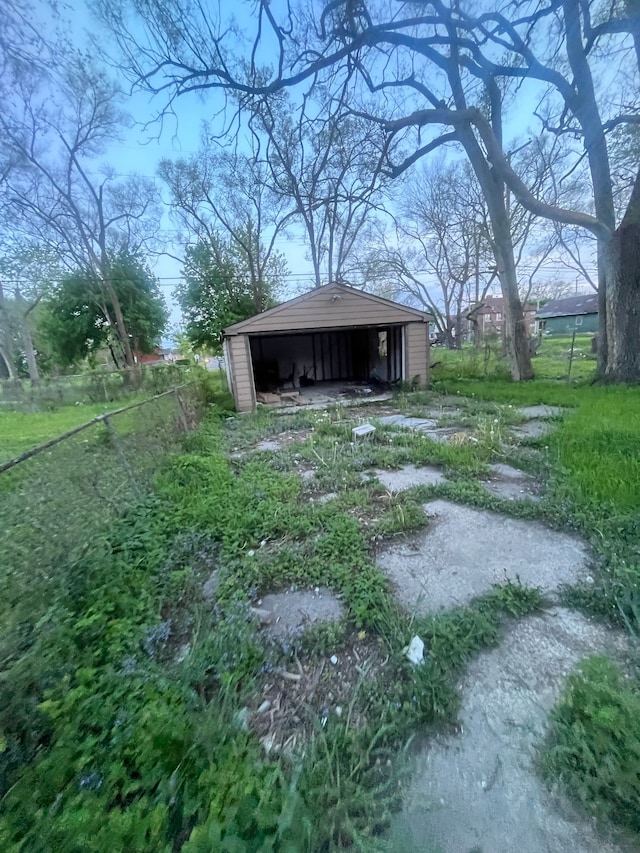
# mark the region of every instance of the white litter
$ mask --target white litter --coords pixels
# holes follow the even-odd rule
[[[367,437],[375,432],[376,428],[371,424],[366,423],[352,428],[352,436],[354,439]]]
[[[404,651],[407,658],[412,664],[416,665],[422,662],[424,657],[424,643],[420,637],[416,635],[412,638],[408,647]]]

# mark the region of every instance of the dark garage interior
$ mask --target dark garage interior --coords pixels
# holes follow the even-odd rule
[[[390,386],[403,378],[403,326],[336,329],[325,331],[268,335],[250,335],[250,345],[256,391],[273,392],[279,389],[305,387],[324,382],[359,382]]]

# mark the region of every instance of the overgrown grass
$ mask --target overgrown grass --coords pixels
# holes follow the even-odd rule
[[[605,816],[640,835],[640,726],[640,693],[637,683],[625,679],[609,659],[594,657],[583,663],[578,673],[571,676],[560,700],[552,714],[547,746],[541,760],[544,774],[551,783],[560,780],[586,808],[600,817]]]
[[[441,347],[432,349],[433,380],[464,378],[509,378],[508,362],[498,338],[488,338],[477,348],[465,343],[461,350],[449,350]],[[536,355],[532,360],[537,380],[568,380],[572,340],[571,335],[561,337],[543,337]],[[596,357],[591,351],[591,335],[576,335],[570,374],[572,380],[590,380],[595,372]]]
[[[213,414],[160,473],[154,496],[135,503],[123,517],[59,561],[48,608],[35,625],[26,616],[3,635],[3,690],[0,713],[3,806],[0,835],[3,850],[170,850],[315,851],[383,849],[382,834],[398,796],[395,758],[418,726],[423,732],[452,719],[457,709],[456,679],[469,656],[497,641],[504,618],[539,607],[537,595],[508,584],[471,609],[413,624],[396,606],[387,582],[369,555],[371,538],[424,523],[417,499],[403,498],[389,504],[367,531],[350,511],[368,511],[380,498],[379,487],[342,488],[338,500],[322,505],[305,500],[299,476],[278,470],[278,454],[237,460],[232,471],[222,439],[224,414]],[[342,597],[348,622],[382,642],[391,661],[383,676],[361,680],[344,715],[319,724],[305,751],[271,760],[238,720],[268,657],[245,608],[253,596],[291,584],[329,586]],[[339,472],[387,459],[388,441],[364,448],[342,441],[333,461],[337,423],[291,452],[306,452],[337,481]],[[418,440],[417,453],[469,470],[472,459],[463,448],[445,448]],[[419,626],[429,649],[429,664],[413,670],[401,651]],[[201,585],[213,568],[220,575],[215,608],[203,601]],[[307,638],[313,654],[345,634]],[[394,461],[408,458],[409,438],[402,437]],[[360,721],[351,720],[356,702]]]
[[[91,404],[87,405],[67,406],[56,410],[31,413],[0,411],[0,461],[8,460],[33,447],[41,444],[116,408],[114,404]],[[127,399],[127,404],[144,399],[144,395],[136,395]]]
[[[338,406],[325,415],[302,411],[286,417],[263,412],[242,419],[228,413],[225,400],[156,472],[154,494],[128,500],[126,511],[59,556],[49,576],[29,575],[31,600],[46,604],[3,624],[0,706],[0,846],[8,851],[219,851],[310,853],[382,850],[390,813],[398,804],[398,757],[413,734],[429,732],[454,720],[460,703],[456,685],[472,655],[499,642],[504,623],[541,607],[539,593],[512,583],[497,588],[467,608],[436,616],[410,618],[397,607],[386,578],[372,559],[372,545],[380,537],[399,536],[426,523],[421,503],[435,495],[528,517],[545,517],[574,526],[590,536],[601,557],[602,571],[580,604],[634,624],[633,559],[639,498],[631,487],[638,472],[626,463],[634,445],[637,392],[546,382],[516,385],[507,381],[447,379],[439,387],[459,403],[475,441],[449,445],[379,424],[372,441],[352,442],[351,427],[359,411]],[[314,732],[303,749],[269,754],[243,723],[258,683],[273,662],[273,651],[252,622],[247,606],[260,595],[293,586],[328,586],[340,597],[346,614],[340,624],[305,632],[285,654],[307,661],[328,655],[359,630],[389,659],[378,672],[365,669],[342,713],[320,719],[310,708],[299,711]],[[519,419],[511,406],[541,402],[570,406],[555,435],[541,442],[556,470],[545,504],[507,503],[489,495],[476,483],[490,461],[500,457],[504,426]],[[450,482],[391,496],[367,472],[409,464],[440,464]],[[420,414],[434,403],[433,391],[398,395],[403,410]],[[426,641],[426,663],[411,667],[402,651],[416,632]],[[247,453],[259,440],[297,430],[278,452]],[[204,599],[203,583],[214,571],[217,579],[216,602]],[[338,496],[325,504],[311,498],[329,490]],[[312,469],[314,480],[304,481],[297,472]],[[610,440],[599,444],[597,435],[606,429]],[[21,556],[22,590],[28,574]],[[611,682],[613,692],[632,687]],[[614,773],[629,771],[622,759]]]

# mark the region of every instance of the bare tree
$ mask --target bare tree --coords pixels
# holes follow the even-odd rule
[[[77,58],[63,71],[49,72],[45,79],[27,78],[22,85],[3,95],[0,113],[2,148],[10,163],[0,187],[0,221],[5,245],[25,239],[57,254],[65,268],[91,270],[99,287],[103,288],[114,307],[117,335],[128,367],[134,367],[134,357],[118,297],[109,275],[111,254],[123,248],[136,253],[147,240],[159,217],[156,206],[157,196],[153,182],[140,178],[123,179],[99,160],[106,147],[116,139],[127,118],[118,107],[119,93],[115,86],[83,60]]]
[[[477,78],[469,85],[453,16],[425,14],[420,22],[413,14],[404,22],[382,8],[380,22],[374,22],[366,6],[336,1],[325,5],[317,22],[315,40],[293,30],[292,17],[278,24],[268,3],[259,3],[258,30],[250,56],[234,61],[218,21],[209,20],[202,6],[188,22],[180,18],[169,49],[161,35],[166,7],[144,5],[150,36],[143,52],[131,37],[122,4],[116,9],[100,1],[103,17],[113,29],[124,51],[130,73],[154,92],[167,91],[170,100],[193,88],[222,88],[273,103],[267,96],[308,79],[315,82],[324,69],[330,69],[330,80],[324,84],[332,89],[334,98],[324,99],[344,110],[345,94],[352,80],[362,81],[372,94],[383,93],[385,108],[405,110],[408,92],[414,101],[417,94],[431,105],[430,110],[407,114],[392,121],[381,117],[365,106],[359,118],[377,125],[387,135],[383,150],[385,157],[399,138],[401,150],[412,144],[405,131],[430,125],[453,125],[453,129],[434,138],[425,145],[420,143],[398,163],[389,163],[386,172],[394,178],[441,144],[455,142],[465,150],[487,201],[496,250],[496,267],[505,298],[506,344],[511,357],[513,378],[526,379],[533,376],[527,341],[527,333],[519,297],[504,180],[492,166],[470,120],[479,99],[491,105],[489,127],[499,140],[502,135],[502,106],[500,90],[491,77]],[[276,75],[266,82],[258,61],[266,30],[280,48]],[[413,59],[395,58],[399,47],[423,67],[430,64],[435,72],[431,80],[411,66]],[[196,33],[208,33],[206,57],[193,50]],[[416,30],[421,21],[430,38],[425,38]],[[141,10],[134,1],[123,7]],[[405,90],[405,97],[395,96],[399,89]],[[184,67],[189,66],[188,82]],[[434,47],[439,40],[441,52]]]
[[[383,201],[382,172],[386,150],[385,136],[380,129],[340,108],[331,113],[315,101],[306,98],[297,116],[295,106],[285,92],[274,97],[265,99],[244,98],[243,103],[252,113],[251,125],[255,132],[266,137],[265,159],[270,171],[271,188],[291,209],[293,217],[303,224],[313,267],[315,287],[334,281],[353,281],[354,270],[350,263],[354,257],[357,243],[373,213],[381,207]]]
[[[517,176],[505,169],[493,140],[488,141],[494,150],[493,161],[527,209],[554,221],[587,229],[597,238],[599,310],[599,369],[608,380],[631,380],[640,376],[640,254],[636,251],[640,229],[640,169],[628,184],[621,221],[616,215],[616,189],[611,164],[610,140],[616,128],[639,125],[638,77],[640,58],[640,10],[635,0],[594,13],[597,23],[591,18],[596,4],[577,0],[560,0],[543,7],[533,3],[520,4],[511,19],[496,11],[478,17],[460,15],[464,28],[473,41],[469,60],[477,74],[524,80],[536,80],[548,88],[538,113],[546,132],[565,139],[577,139],[583,144],[576,161],[587,160],[591,182],[593,215],[558,209],[555,205],[541,205],[518,184]],[[618,52],[617,69],[608,62],[607,75],[601,74],[603,60]],[[506,53],[506,60],[497,62],[488,56],[495,46]]]
[[[274,288],[274,279],[283,274],[286,264],[275,244],[294,215],[287,199],[273,192],[269,185],[268,166],[259,157],[260,152],[255,137],[251,136],[249,141],[254,143],[254,150],[248,154],[222,149],[211,142],[211,132],[205,127],[200,151],[190,159],[162,160],[158,172],[169,188],[173,213],[196,241],[205,240],[215,248],[220,229],[229,237],[249,275],[256,311],[263,311]]]
[[[0,342],[1,352],[11,374],[15,374],[15,366],[11,348],[18,345],[22,350],[31,381],[37,383],[40,377],[33,335],[34,326],[33,317],[36,309],[52,284],[60,277],[61,270],[56,256],[36,245],[22,244],[5,247],[0,251]],[[7,348],[10,352],[7,361]]]
[[[449,347],[460,346],[462,338],[463,309],[482,300],[495,276],[495,263],[492,258],[490,231],[486,210],[479,187],[467,164],[457,162],[448,165],[441,156],[432,164],[427,164],[410,180],[397,184],[402,193],[394,231],[390,238],[384,235],[369,257],[369,267],[380,286],[390,296],[423,307],[432,314],[435,327]]]
[[[600,367],[611,380],[635,379],[640,375],[640,238],[640,171],[635,181],[624,216],[616,230],[606,135],[619,124],[639,122],[635,99],[620,98],[613,116],[603,117],[601,107],[612,102],[595,83],[592,67],[609,41],[628,56],[626,80],[636,92],[640,42],[640,19],[636,0],[630,0],[622,11],[615,3],[598,24],[591,22],[591,2],[557,0],[541,6],[536,2],[511,4],[504,11],[475,13],[475,8],[440,1],[371,5],[342,0],[321,4],[311,28],[306,15],[287,6],[279,18],[267,0],[257,4],[256,29],[248,52],[240,55],[225,22],[208,18],[206,7],[198,6],[189,18],[167,14],[175,0],[160,4],[124,0],[118,5],[98,1],[123,50],[127,71],[147,89],[165,95],[168,102],[190,90],[218,89],[263,97],[305,82],[312,85],[321,77],[337,91],[350,83],[356,94],[364,87],[383,101],[384,118],[365,109],[362,114],[385,129],[393,140],[401,140],[407,156],[391,165],[388,172],[396,176],[441,145],[454,142],[464,149],[483,191],[492,224],[498,274],[505,299],[507,338],[514,379],[532,376],[517,280],[509,215],[505,199],[507,187],[525,208],[537,216],[590,230],[598,238],[601,329]],[[556,126],[545,119],[547,130],[579,134],[594,184],[594,214],[551,204],[533,194],[506,156],[503,143],[504,80],[539,81],[543,101],[551,91],[561,102]],[[136,30],[126,15],[136,11],[147,35],[143,44],[130,34]],[[271,75],[266,77],[259,59],[276,48]],[[171,39],[166,38],[166,20],[172,20]],[[294,25],[304,18],[305,35]],[[542,59],[535,54],[541,45],[547,55]]]

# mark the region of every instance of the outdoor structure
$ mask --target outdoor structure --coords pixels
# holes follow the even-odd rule
[[[475,332],[481,336],[492,334],[503,334],[505,313],[504,304],[504,297],[489,296],[483,302],[472,305],[464,314],[465,323],[462,330],[464,340],[473,340]],[[536,306],[530,302],[522,306],[528,334],[533,334],[535,330],[535,316]]]
[[[341,284],[329,284],[227,328],[225,332],[224,349],[228,380],[239,412],[253,411],[257,401],[256,395],[298,389],[303,393],[304,389],[348,383],[365,383],[385,387],[404,380],[423,388],[427,386],[429,365],[428,326],[429,314]]]
[[[574,330],[578,333],[596,333],[598,329],[598,298],[597,293],[581,295],[548,302],[536,312],[537,330],[540,334],[560,336],[573,334]]]

